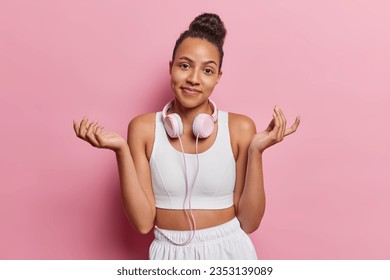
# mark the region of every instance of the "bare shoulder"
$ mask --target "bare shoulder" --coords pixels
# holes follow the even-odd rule
[[[229,126],[229,130],[232,149],[236,161],[241,150],[246,151],[246,150],[256,131],[256,127],[254,121],[246,115],[238,114],[229,112],[228,114]]]
[[[154,132],[155,124],[156,112],[151,112],[153,113],[148,113],[137,116],[132,119],[129,124],[128,129],[129,133],[136,133],[140,136],[149,134]]]
[[[147,157],[150,157],[154,141],[155,131],[155,125],[156,113],[154,112],[152,113],[148,113],[137,116],[133,118],[130,122],[128,126],[128,133],[127,138],[130,148],[133,153],[142,151],[145,152]]]
[[[245,115],[241,114],[233,113],[229,112],[229,128],[234,134],[238,134],[239,135],[243,133],[246,134],[252,134],[256,132],[256,127],[254,121],[249,117]]]

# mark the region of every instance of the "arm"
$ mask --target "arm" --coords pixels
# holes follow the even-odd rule
[[[263,173],[262,153],[253,148],[249,147],[247,150],[247,160],[245,178],[245,184],[240,199],[239,199],[237,215],[243,229],[247,233],[253,233],[259,226],[265,211],[265,205],[266,201],[265,197]]]
[[[84,118],[79,125],[74,121],[74,129],[78,137],[88,142],[94,147],[110,149],[114,151],[116,155],[122,195],[122,200],[124,209],[129,221],[137,231],[144,234],[150,231],[154,224],[155,210],[151,185],[150,180],[147,175],[149,171],[145,152],[146,150],[146,140],[149,135],[146,133],[151,130],[146,130],[142,127],[147,126],[145,123],[145,118],[139,117],[130,122],[128,132],[128,143],[119,135],[114,132],[103,131],[103,128],[96,121],[88,124],[88,120]],[[131,150],[135,151],[133,156]]]
[[[153,227],[156,214],[155,204],[151,181],[149,161],[147,157],[148,150],[151,152],[154,136],[154,132],[155,114],[148,114],[137,117],[130,122],[128,129],[128,146],[131,152],[129,157],[132,157],[134,164],[132,164],[131,168],[134,172],[135,176],[132,176],[128,171],[123,178],[122,192],[124,208],[130,220],[134,225],[137,230],[144,234],[149,232]],[[136,180],[140,183],[131,182]]]
[[[265,210],[265,198],[263,172],[262,156],[265,149],[283,140],[284,137],[296,131],[300,121],[298,117],[291,128],[286,129],[286,120],[280,108],[275,107],[273,118],[266,130],[256,134],[256,127],[252,120],[246,117],[242,116],[234,122],[233,133],[236,133],[235,141],[237,149],[237,160],[236,162],[237,174],[235,190],[235,198],[236,214],[244,231],[248,233],[254,232],[259,226]]]
[[[263,178],[262,159],[262,154],[257,152],[253,149],[249,149],[252,139],[256,133],[256,128],[254,122],[246,116],[238,115],[232,115],[231,122],[229,119],[229,124],[231,124],[232,145],[236,159],[236,180],[234,196],[234,202],[237,218],[239,219],[242,229],[247,233],[251,233],[257,229],[263,216],[265,208],[265,198]]]

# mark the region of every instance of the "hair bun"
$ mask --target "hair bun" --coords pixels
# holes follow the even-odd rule
[[[223,45],[226,34],[226,30],[223,22],[218,15],[210,13],[203,13],[195,18],[191,23],[189,27],[189,31],[198,32],[209,36],[216,40],[222,45]]]

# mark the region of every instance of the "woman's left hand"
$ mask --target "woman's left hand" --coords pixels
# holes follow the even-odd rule
[[[294,123],[291,127],[286,129],[286,124],[287,122],[283,113],[281,109],[277,106],[275,106],[274,111],[273,118],[265,130],[256,134],[251,141],[250,148],[258,151],[261,153],[266,149],[275,144],[282,141],[284,137],[289,135],[295,132],[299,125],[300,121],[300,117],[297,117]]]

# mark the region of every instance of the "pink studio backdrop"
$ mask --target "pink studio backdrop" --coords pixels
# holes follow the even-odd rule
[[[221,109],[246,114],[255,120],[259,131],[267,127],[275,104],[283,108],[290,125],[298,114],[302,116],[302,122],[298,132],[281,143],[267,150],[264,156],[267,210],[259,230],[251,235],[261,259],[390,259],[390,226],[388,219],[390,208],[390,135],[389,130],[390,78],[390,4],[386,1],[329,0],[265,1],[56,1],[3,0],[0,4],[0,118],[1,125],[0,228],[0,259],[145,259],[152,236],[137,235],[128,223],[122,210],[114,152],[98,150],[75,137],[72,128],[72,119],[80,120],[85,114],[125,136],[128,122],[137,114],[159,110],[172,96],[169,89],[168,65],[175,40],[197,14],[208,11],[220,14],[228,29],[225,47],[224,74],[212,97]]]

